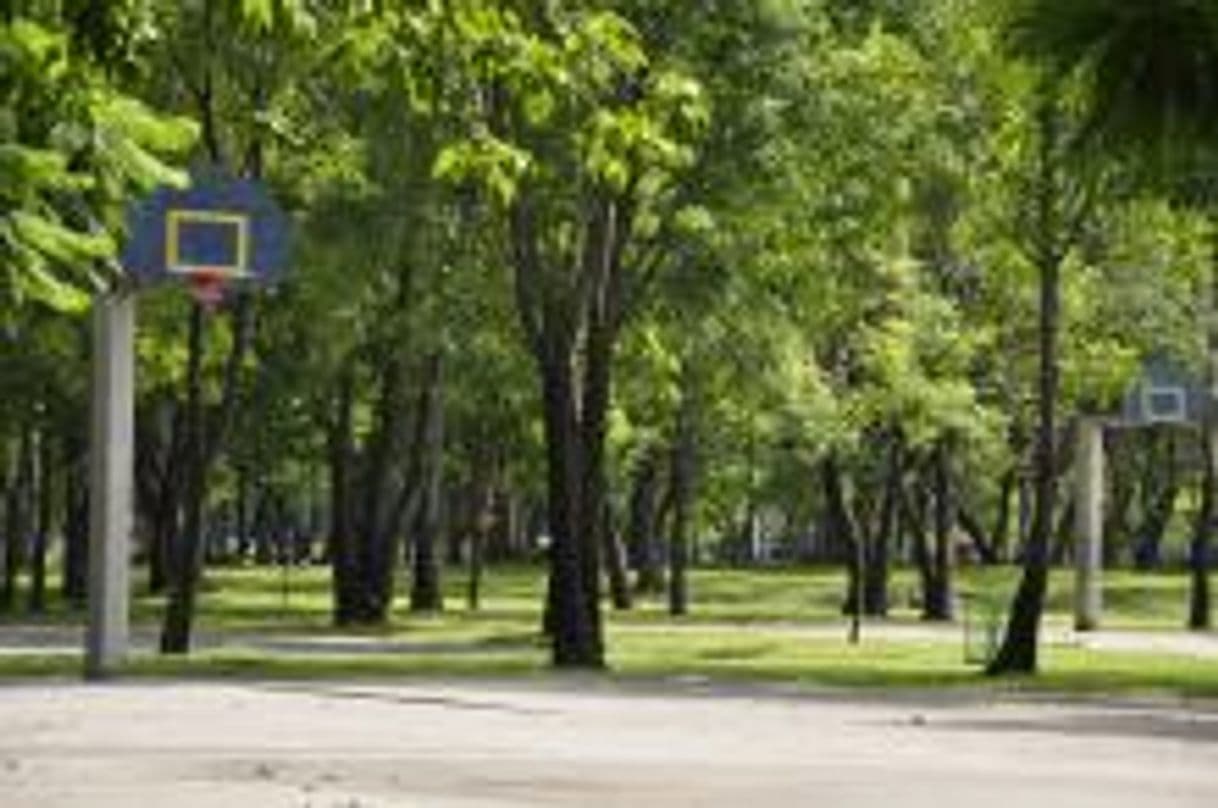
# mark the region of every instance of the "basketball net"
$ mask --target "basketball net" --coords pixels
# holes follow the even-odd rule
[[[211,312],[215,311],[223,300],[228,276],[219,268],[203,267],[191,272],[187,278],[189,293],[206,311]]]

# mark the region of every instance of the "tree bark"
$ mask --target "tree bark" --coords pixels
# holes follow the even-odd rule
[[[1215,516],[1215,499],[1218,486],[1218,472],[1215,467],[1218,448],[1214,443],[1218,439],[1211,416],[1207,420],[1201,437],[1204,460],[1204,474],[1202,484],[1201,499],[1190,547],[1190,578],[1191,582],[1189,608],[1188,627],[1193,630],[1209,630],[1212,626],[1211,597],[1209,575],[1211,535]]]
[[[652,594],[664,591],[665,587],[661,549],[658,545],[657,517],[660,488],[660,476],[658,472],[659,449],[655,446],[649,446],[642,451],[634,470],[630,503],[629,541],[633,562],[637,570],[636,589],[639,593]]]
[[[203,428],[201,368],[204,313],[201,303],[192,302],[188,339],[186,468],[189,479],[183,528],[170,552],[170,592],[161,637],[161,652],[168,654],[183,654],[189,651],[198,575],[201,562],[201,542],[203,495]]]
[[[924,597],[923,619],[931,621],[950,621],[953,616],[953,594],[952,579],[953,559],[952,532],[955,522],[956,511],[951,481],[949,437],[939,439],[934,452],[933,465],[934,540],[933,557],[930,564],[930,587]]]
[[[887,615],[889,606],[888,599],[889,562],[890,551],[897,528],[903,469],[903,441],[899,430],[891,429],[887,437],[886,470],[884,481],[884,489],[879,518],[865,565],[863,587],[863,610],[865,615],[882,617]]]
[[[37,483],[35,487],[36,521],[32,537],[30,564],[30,588],[28,604],[29,611],[36,614],[44,612],[46,608],[46,581],[47,553],[53,526],[54,503],[53,498],[54,458],[53,445],[49,431],[44,428],[37,435]]]
[[[602,550],[605,556],[608,576],[611,601],[614,609],[620,611],[630,610],[633,604],[624,549],[618,531],[614,529],[612,510],[607,503],[602,509],[603,515],[602,535],[603,546]]]
[[[682,616],[688,613],[688,590],[687,571],[689,559],[689,528],[694,488],[696,441],[697,393],[690,361],[686,358],[682,371],[681,398],[676,419],[672,463],[673,526],[670,545],[669,613],[674,616]]]
[[[332,588],[334,609],[333,620],[337,626],[347,626],[355,621],[357,592],[361,584],[357,579],[357,571],[352,520],[352,476],[354,460],[353,410],[354,406],[354,374],[349,365],[340,376],[329,429],[329,456],[331,525],[329,538]]]
[[[422,497],[412,556],[412,584],[410,596],[410,608],[412,612],[433,612],[443,610],[443,601],[437,552],[443,492],[444,432],[444,398],[443,357],[439,350],[427,358],[425,388],[420,408],[421,444],[418,450],[423,452],[425,473]]]
[[[1012,507],[1012,502],[1017,489],[1017,471],[1013,468],[1005,471],[1000,487],[999,500],[990,542],[991,554],[989,563],[1005,562],[1010,556],[1009,544]]]
[[[89,488],[87,480],[87,460],[85,443],[79,430],[74,425],[64,437],[65,474],[64,495],[65,517],[61,580],[63,598],[74,607],[84,606],[87,596]]]

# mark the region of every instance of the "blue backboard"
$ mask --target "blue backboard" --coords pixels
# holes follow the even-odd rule
[[[206,179],[184,189],[161,187],[130,210],[129,217],[129,237],[122,256],[123,266],[141,283],[148,284],[205,271],[232,279],[264,284],[276,282],[287,265],[289,246],[288,220],[259,183],[249,180],[224,180]]]

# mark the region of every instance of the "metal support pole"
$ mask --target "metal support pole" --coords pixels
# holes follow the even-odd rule
[[[1102,420],[1084,415],[1080,420],[1077,440],[1075,484],[1076,488],[1075,537],[1076,580],[1075,585],[1075,628],[1079,631],[1093,630],[1099,626],[1102,609],[1102,554],[1104,465]]]
[[[88,582],[89,615],[86,639],[85,678],[99,679],[115,672],[125,657],[128,643],[129,603],[129,548],[133,524],[135,295],[119,293],[97,297],[93,307],[91,437],[89,457],[90,488]]]

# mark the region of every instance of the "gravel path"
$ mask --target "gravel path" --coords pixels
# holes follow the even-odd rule
[[[323,808],[390,806],[756,806],[807,805],[921,808],[963,805],[1133,808],[1218,805],[1218,707],[1207,705],[997,702],[962,696],[904,697],[787,694],[775,688],[628,687],[576,678],[551,684],[497,683],[382,685],[325,684],[28,684],[0,688],[0,806],[285,806]]]

